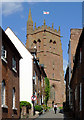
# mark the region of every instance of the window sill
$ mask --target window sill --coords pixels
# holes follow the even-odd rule
[[[17,73],[17,70],[14,68],[11,69],[16,73]]]
[[[2,55],[1,58],[6,64],[7,62],[7,61]]]
[[[3,104],[3,105],[0,106],[3,108],[9,109],[8,108],[8,106]]]
[[[15,107],[12,108],[13,110],[17,110],[17,108]]]

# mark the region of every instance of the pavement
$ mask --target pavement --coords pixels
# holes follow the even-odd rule
[[[53,109],[54,108],[50,109],[51,110],[41,115],[36,118],[33,119],[36,120],[44,120],[45,119],[50,120],[48,119],[53,120],[53,119],[56,120],[73,120],[72,117],[68,116],[70,115],[66,113],[67,114],[63,113],[63,111],[59,109],[58,108],[56,114],[55,114]]]

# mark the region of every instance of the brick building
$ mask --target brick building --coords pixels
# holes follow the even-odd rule
[[[48,104],[49,104],[51,107],[53,102],[54,102],[60,105],[63,103],[64,99],[64,93],[65,95],[64,91],[65,87],[64,86],[64,79],[63,64],[63,60],[62,49],[60,37],[61,37],[60,34],[60,26],[58,31],[55,29],[54,31],[53,25],[52,23],[52,28],[48,27],[45,22],[45,19],[44,21],[44,25],[41,26],[37,28],[35,22],[34,30],[33,27],[33,23],[31,15],[31,10],[29,10],[29,14],[27,24],[27,35],[26,48],[28,49],[32,48],[36,48],[37,50],[37,57],[39,58],[39,62],[40,64],[44,64],[44,68],[48,78],[49,78],[50,82],[51,90],[50,95],[50,99]]]
[[[70,85],[72,92],[72,97],[71,102],[72,100],[73,110],[74,116],[76,120],[78,119],[83,120],[84,118],[84,28],[81,35],[82,36],[80,36],[76,51],[75,56],[74,62],[73,71],[70,83]]]
[[[1,56],[0,59],[0,68],[2,68],[2,72],[0,70],[0,75],[2,74],[2,78],[0,80],[0,94],[1,92],[0,97],[0,115],[1,119],[4,118],[19,118],[20,116],[19,95],[19,61],[21,57],[20,55],[8,37],[2,29],[1,27],[0,30],[0,34],[2,30],[2,33],[0,37]],[[2,39],[1,38],[2,35]],[[2,40],[2,44],[1,43]]]
[[[70,83],[73,70],[74,60],[74,58],[76,50],[78,43],[80,35],[81,35],[82,29],[71,29],[70,32],[71,32],[70,37],[68,48],[69,64],[69,83],[68,87],[69,91],[69,105],[71,105],[71,98],[70,93],[71,95]]]
[[[37,98],[37,100],[36,100],[34,105],[38,105],[36,104],[41,105],[43,104],[41,103],[44,103],[45,94],[44,89],[45,87],[44,80],[46,76],[46,74],[44,70],[44,66],[39,64],[39,59],[37,57],[37,50],[35,49],[29,49],[29,50],[33,56],[33,93]]]

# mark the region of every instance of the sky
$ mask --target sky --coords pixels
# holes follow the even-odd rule
[[[7,27],[10,27],[12,30],[23,43],[25,46],[26,40],[26,33],[27,23],[29,11],[30,7],[31,9],[32,18],[33,22],[33,24],[34,26],[36,21],[36,27],[44,25],[43,24],[45,18],[46,24],[46,25],[52,27],[52,23],[54,23],[54,29],[59,29],[59,25],[60,26],[61,34],[61,36],[64,36],[61,39],[62,44],[63,56],[63,68],[65,72],[67,66],[68,60],[68,45],[70,37],[70,29],[73,28],[82,28],[82,2],[49,2],[49,0],[46,0],[46,2],[32,2],[31,1],[29,2],[2,2],[2,13],[1,15],[2,19],[2,23],[1,28],[2,26],[3,30],[6,30]],[[43,11],[49,11],[49,15],[43,15]]]

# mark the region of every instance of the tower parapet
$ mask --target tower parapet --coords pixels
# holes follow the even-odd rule
[[[41,26],[36,27],[36,22],[35,25],[33,32],[34,33],[35,33],[46,30],[46,31],[50,32],[54,34],[58,34],[56,35],[60,36],[60,26],[57,32],[57,29],[54,29],[54,26],[52,22],[52,27],[47,26],[45,21],[44,19],[44,24]]]

